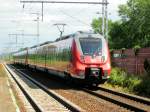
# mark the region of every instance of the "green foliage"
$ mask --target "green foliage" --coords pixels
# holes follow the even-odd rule
[[[109,42],[110,48],[116,49],[127,48],[134,48],[134,46],[146,47],[150,47],[150,0],[128,0],[127,4],[119,6],[119,15],[121,18],[121,20],[119,21],[114,22],[110,24],[109,25]],[[94,19],[92,23],[92,26],[95,32],[101,33],[101,29],[102,19],[100,18],[98,19]]]
[[[92,24],[91,25],[94,30],[95,34],[96,33],[102,34],[102,18],[97,18],[99,19],[93,19]],[[108,29],[109,27],[108,31],[111,27],[112,21],[110,20],[108,20]]]
[[[126,76],[121,74],[123,74],[123,70],[122,72],[119,68],[115,68],[114,70],[113,68],[109,79],[108,82],[114,85],[117,85],[122,86],[123,84],[123,80],[125,77]]]
[[[120,21],[116,21],[118,22],[114,22],[111,27],[109,33],[110,37],[109,42],[110,47],[114,49],[129,48],[133,45],[131,45],[132,43],[132,42],[131,38],[127,38],[128,36],[127,32],[129,31],[129,30],[126,24],[124,22],[124,24]]]
[[[145,96],[150,96],[150,77],[144,77],[141,82],[142,83],[137,84],[133,89],[133,91],[137,92],[138,94],[147,95]]]
[[[120,48],[121,48],[125,45],[126,48],[132,48],[137,45],[143,47],[149,47],[150,45],[150,20],[149,22],[150,18],[150,0],[128,0],[127,4],[119,6],[119,15],[120,15],[122,19],[120,24],[114,23],[114,27],[111,29],[110,34],[111,37],[113,42],[115,42],[113,38],[116,38],[114,39],[119,41],[119,49]],[[121,38],[122,36],[122,40],[119,40]],[[120,46],[121,45],[122,43],[122,46]],[[119,28],[119,32],[118,30]],[[114,45],[113,47],[115,47]]]
[[[127,74],[127,73],[122,70],[118,68],[113,68],[111,73],[110,80],[109,78],[108,83],[112,85],[116,85],[127,89],[129,91],[134,92],[138,94],[150,95],[150,78],[149,76],[139,77],[132,75]]]
[[[94,32],[101,34],[102,34],[102,18],[98,18],[100,19],[94,19],[91,25],[92,25],[92,26],[94,30]]]
[[[122,70],[118,68],[113,68],[115,69],[112,69],[111,75],[109,81],[108,79],[108,83],[112,84],[113,85],[117,85],[125,88],[129,88],[130,91],[132,91],[135,86],[140,83],[141,80],[134,76],[130,75],[129,75],[125,72]]]

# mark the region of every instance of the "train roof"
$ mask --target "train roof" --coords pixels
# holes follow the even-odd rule
[[[64,36],[56,39],[55,42],[62,40],[63,40],[74,37],[75,35],[82,34],[97,34],[92,31],[77,31],[76,33]]]
[[[53,43],[53,41],[47,41],[38,45],[35,45],[29,48],[37,48],[35,47],[46,45],[50,43]]]
[[[68,35],[58,38],[54,41],[47,41],[43,43],[36,45],[35,45],[31,47],[22,48],[22,49],[15,52],[16,53],[22,51],[23,51],[29,48],[30,49],[34,48],[45,45],[55,42],[56,42],[70,38],[77,36],[75,35],[85,34],[92,35],[93,34],[97,34],[92,31],[76,31],[78,32]]]
[[[68,39],[69,38],[73,36],[73,34],[69,34],[71,35],[67,35],[56,39],[55,42],[62,40]]]
[[[47,41],[45,42],[40,44],[40,46],[47,45],[45,44],[53,43],[53,41]]]

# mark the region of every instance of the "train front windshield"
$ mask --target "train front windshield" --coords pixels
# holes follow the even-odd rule
[[[83,54],[84,55],[89,55],[94,56],[92,55],[98,56],[102,55],[102,40],[99,38],[81,38],[79,39],[81,47]]]

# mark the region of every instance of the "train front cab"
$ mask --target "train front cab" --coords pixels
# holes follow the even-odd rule
[[[107,43],[104,38],[100,38],[94,35],[95,36],[82,36],[76,39],[74,43],[75,48],[73,50],[75,58],[74,59],[74,63],[76,70],[76,74],[83,79],[84,79],[85,83],[91,84],[95,84],[97,85],[101,83],[103,83],[109,78],[110,70],[111,70],[110,63],[109,51],[108,48]]]

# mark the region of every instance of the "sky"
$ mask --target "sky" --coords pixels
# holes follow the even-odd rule
[[[31,3],[33,4],[28,3],[24,4],[24,9],[22,3],[20,3],[20,0],[0,0],[0,54],[17,50],[18,48],[25,47],[29,47],[34,45],[37,44],[37,37],[35,36],[17,36],[17,40],[16,41],[16,36],[12,34],[23,34],[21,33],[36,35],[37,33],[37,15],[34,13],[39,13],[39,35],[40,33],[39,39],[39,43],[41,43],[47,41],[52,41],[59,37],[60,34],[57,28],[54,24],[59,23],[64,23],[66,24],[63,35],[74,33],[74,32],[83,30],[86,31],[91,30],[91,23],[94,18],[97,18],[102,16],[101,14],[97,14],[97,12],[101,12],[101,5],[90,5],[69,4],[44,4],[44,20],[42,23],[41,18],[41,4],[36,3],[36,4]],[[118,20],[120,19],[118,15],[118,6],[121,4],[125,4],[127,0],[108,0],[109,3],[108,8],[108,14],[109,12],[108,18],[114,21]],[[57,1],[75,1],[86,2],[84,1],[93,2],[98,2],[102,0],[54,0]],[[53,0],[48,0],[51,1],[55,1]]]

